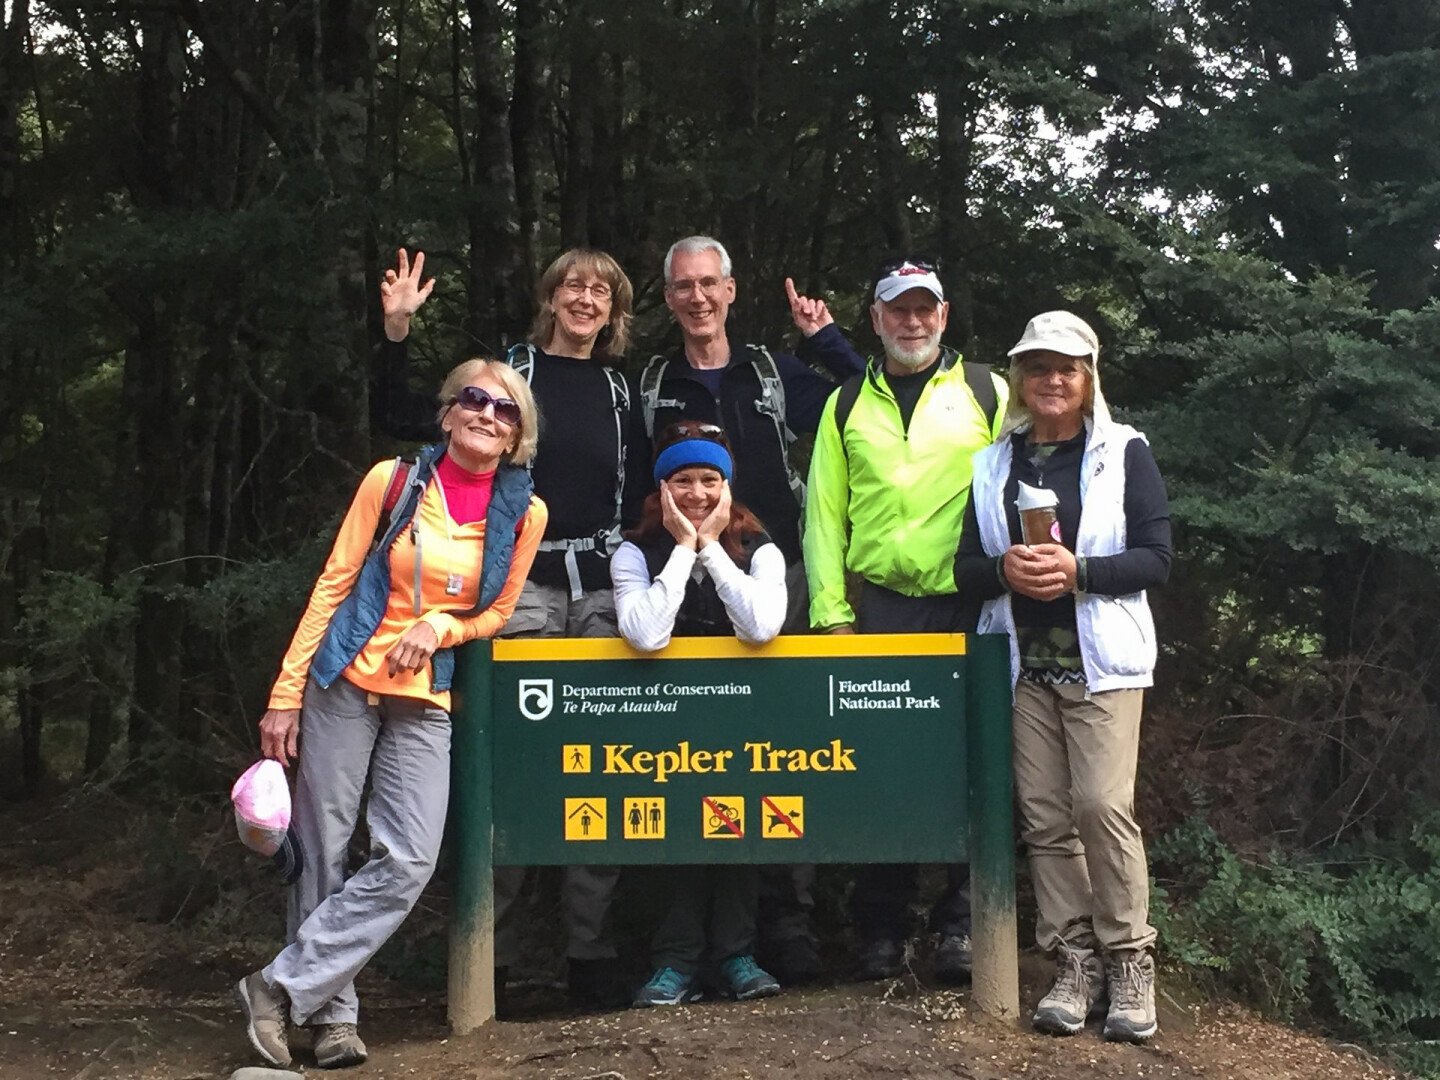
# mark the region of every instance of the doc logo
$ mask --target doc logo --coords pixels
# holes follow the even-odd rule
[[[548,678],[541,679],[519,679],[518,684],[518,707],[524,716],[533,721],[543,720],[552,712],[554,700],[553,680]]]

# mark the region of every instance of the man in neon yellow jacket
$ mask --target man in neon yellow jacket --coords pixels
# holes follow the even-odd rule
[[[809,477],[803,547],[813,628],[830,633],[952,632],[965,629],[952,568],[971,483],[971,456],[994,441],[1008,395],[1008,385],[982,365],[966,362],[955,351],[941,346],[949,308],[934,267],[916,258],[886,262],[878,272],[870,315],[885,355],[830,396],[818,426]],[[904,965],[908,907],[916,892],[916,866],[871,865],[858,872],[851,906],[861,944],[860,975],[869,979],[896,975]],[[949,888],[931,911],[930,928],[940,936],[932,962],[936,976],[952,983],[968,979],[970,965],[968,867],[949,867]],[[847,569],[861,579],[852,603],[846,592]]]

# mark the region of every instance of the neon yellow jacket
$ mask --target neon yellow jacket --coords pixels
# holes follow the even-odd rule
[[[992,372],[999,404],[991,424],[969,388],[958,355],[945,349],[915,408],[908,433],[903,429],[899,407],[877,363],[872,360],[841,437],[834,415],[838,393],[830,396],[818,426],[809,474],[803,547],[810,594],[810,622],[817,629],[852,623],[856,617],[845,596],[845,569],[898,593],[917,596],[955,593],[953,565],[972,474],[971,457],[993,441],[1007,409],[1008,385]]]

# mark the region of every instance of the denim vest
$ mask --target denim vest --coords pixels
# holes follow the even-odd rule
[[[360,653],[381,624],[388,602],[391,586],[390,547],[409,525],[427,486],[434,480],[435,466],[446,450],[442,444],[423,450],[396,505],[383,538],[366,559],[353,588],[334,613],[310,667],[310,676],[321,688],[328,688]],[[477,614],[495,601],[508,575],[514,549],[516,528],[528,509],[533,486],[528,470],[503,463],[497,469],[486,519],[478,603],[467,611],[451,612],[460,616]],[[455,660],[452,648],[438,649],[431,658],[432,692],[446,692],[452,687]]]

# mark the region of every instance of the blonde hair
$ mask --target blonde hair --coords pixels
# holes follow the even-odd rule
[[[596,341],[596,350],[602,357],[615,358],[622,356],[629,343],[630,324],[633,317],[633,287],[627,276],[614,258],[604,252],[586,248],[573,248],[559,255],[541,275],[536,288],[537,311],[529,335],[530,342],[543,348],[553,336],[556,320],[551,301],[556,290],[572,271],[593,274],[607,284],[611,291],[609,320]]]
[[[440,406],[436,416],[436,424],[441,424],[449,411],[455,404],[460,390],[465,386],[474,384],[481,375],[488,375],[504,388],[506,395],[519,405],[522,415],[515,445],[502,456],[506,462],[523,467],[533,458],[538,443],[539,413],[528,383],[511,366],[500,361],[476,358],[463,362],[450,371],[443,382],[438,395]]]

